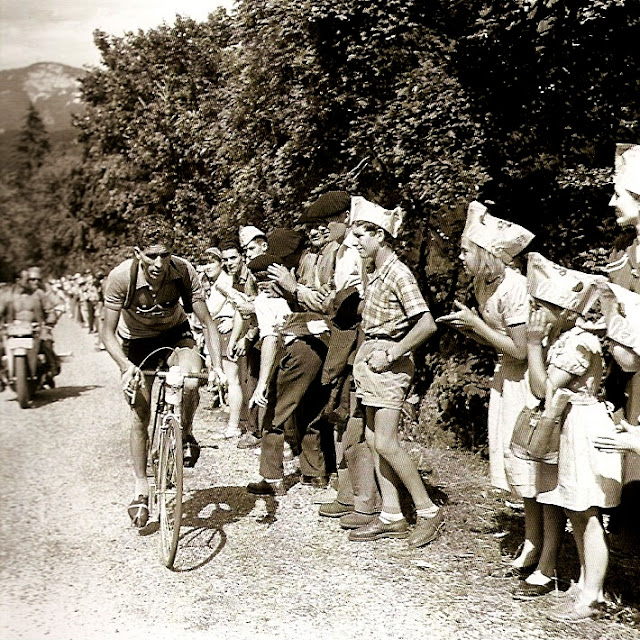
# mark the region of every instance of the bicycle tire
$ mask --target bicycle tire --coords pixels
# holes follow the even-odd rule
[[[182,431],[180,424],[174,416],[170,416],[165,424],[161,426],[159,456],[157,469],[156,492],[159,521],[159,532],[160,556],[163,563],[167,568],[172,568],[176,557],[182,516],[183,468]]]

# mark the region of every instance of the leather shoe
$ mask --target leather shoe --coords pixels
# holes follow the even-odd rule
[[[187,468],[193,468],[196,464],[199,458],[201,450],[199,445],[195,438],[190,434],[185,436],[183,443],[183,466]]]
[[[261,439],[257,437],[251,432],[245,432],[240,437],[237,444],[237,449],[250,449],[259,447],[261,443]]]
[[[524,580],[531,575],[536,568],[538,564],[527,565],[529,566],[518,567],[510,565],[503,571],[501,577],[508,578],[516,578],[520,580]]]
[[[519,600],[527,600],[546,595],[547,594],[554,590],[554,581],[550,579],[548,582],[542,585],[531,584],[526,582],[521,582],[512,592],[513,598]]]
[[[444,515],[443,510],[441,507],[434,516],[429,518],[418,516],[416,524],[409,537],[409,546],[413,548],[418,548],[424,546],[436,539],[440,531],[444,525]]]
[[[335,500],[330,503],[322,504],[319,509],[319,515],[322,516],[334,518],[342,517],[342,516],[350,514],[353,512],[353,505],[346,505]]]
[[[281,496],[286,494],[286,490],[282,481],[270,482],[263,478],[260,482],[250,483],[247,486],[247,491],[252,494],[261,495]]]
[[[353,511],[353,512],[340,517],[340,526],[344,529],[357,529],[370,523],[377,517],[378,513],[369,514]]]
[[[309,476],[303,475],[301,478],[301,485],[311,486],[315,488],[319,488],[323,489],[327,487],[329,483],[329,477],[325,475],[326,476]]]
[[[408,525],[405,519],[389,523],[385,523],[377,516],[372,522],[357,529],[352,530],[348,536],[350,541],[374,541],[383,538],[406,538],[408,535]]]

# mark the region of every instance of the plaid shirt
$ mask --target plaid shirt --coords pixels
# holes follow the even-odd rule
[[[367,337],[387,337],[398,340],[405,336],[415,320],[424,313],[430,311],[419,289],[415,278],[408,268],[398,258],[394,252],[378,270],[372,274],[365,288],[364,305],[362,312],[362,329]]]

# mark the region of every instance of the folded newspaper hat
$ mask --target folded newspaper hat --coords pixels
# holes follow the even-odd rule
[[[247,245],[253,240],[258,237],[264,237],[266,240],[266,234],[255,226],[248,225],[239,228],[239,241],[242,248],[246,248]]]
[[[640,356],[640,295],[618,285],[608,282],[604,282],[597,285],[601,293],[601,302],[607,330],[607,336],[612,340],[631,349]]]
[[[535,252],[528,253],[527,284],[529,294],[535,298],[581,314],[586,313],[593,305],[598,296],[597,283],[605,281],[604,277],[584,273],[563,267],[547,259]]]
[[[347,192],[343,191],[330,191],[322,195],[303,212],[298,222],[305,223],[324,220],[349,211],[351,198]]]
[[[370,202],[363,197],[359,196],[351,197],[350,224],[365,222],[370,222],[382,228],[394,238],[398,236],[399,231],[403,221],[404,213],[400,206],[392,210],[385,209],[377,204]]]
[[[203,259],[210,262],[212,258],[213,259],[219,262],[223,261],[222,260],[222,254],[220,250],[216,247],[210,247],[205,249],[203,253]]]
[[[634,144],[619,143],[616,145],[614,183],[635,194],[640,194],[640,145]]]
[[[523,227],[516,224],[491,215],[483,204],[477,201],[472,201],[468,207],[466,224],[462,235],[475,244],[483,248],[508,263],[526,247],[534,239],[535,235]]]

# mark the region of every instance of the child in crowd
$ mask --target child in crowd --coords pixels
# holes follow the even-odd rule
[[[482,203],[474,201],[468,207],[467,221],[462,235],[460,258],[466,271],[473,279],[474,292],[479,306],[479,314],[456,301],[457,311],[437,320],[449,324],[483,344],[493,347],[499,354],[491,385],[488,416],[488,430],[490,475],[492,486],[513,493],[523,499],[525,518],[525,538],[521,552],[512,563],[506,575],[527,578],[537,566],[547,575],[554,575],[559,538],[562,533],[564,520],[559,509],[550,506],[544,509],[536,500],[537,493],[555,487],[556,466],[518,458],[512,454],[509,446],[516,421],[526,402],[528,392],[526,323],[529,311],[526,277],[512,267],[513,260],[535,237],[523,227],[490,215]],[[545,518],[547,533],[544,537]]]
[[[382,512],[372,516],[370,522],[350,532],[349,541],[371,541],[383,538],[409,538],[410,547],[420,547],[435,539],[443,525],[443,511],[432,503],[415,464],[399,443],[398,428],[402,408],[414,371],[412,352],[435,332],[436,326],[413,275],[392,250],[391,241],[397,237],[402,220],[401,209],[387,210],[356,195],[351,201],[351,221],[359,252],[365,262],[370,261],[374,268],[365,287],[361,326],[365,337],[355,357],[353,371],[357,394],[365,408],[366,438],[372,452],[382,499]],[[398,489],[403,483],[411,495],[417,512],[417,524],[409,535],[408,525],[401,510]]]
[[[620,454],[598,451],[593,445],[594,439],[602,435],[613,435],[616,429],[604,403],[597,400],[603,369],[600,341],[579,318],[588,311],[596,296],[596,277],[559,267],[536,253],[530,253],[527,274],[529,290],[536,304],[530,314],[527,329],[529,372],[532,390],[544,390],[545,403],[544,418],[561,422],[557,486],[551,491],[539,494],[538,501],[563,508],[571,522],[580,562],[580,577],[563,602],[547,613],[550,619],[558,621],[578,621],[590,618],[597,610],[598,604],[603,598],[602,588],[608,563],[608,551],[599,509],[615,506],[619,500],[621,484],[621,458]],[[551,585],[553,578],[536,571],[526,580],[531,584]],[[545,359],[543,345],[545,338],[549,343]]]
[[[640,392],[634,390],[640,388],[640,295],[612,283],[606,283],[600,286],[602,304],[607,326],[607,336],[611,342],[611,351],[621,369],[632,376],[628,387],[629,392],[624,414],[625,418],[620,421],[617,433],[599,437],[595,442],[596,447],[605,451],[616,451],[625,452],[623,468],[623,485],[619,510],[616,523],[618,536],[617,543],[622,549],[632,551],[637,550],[640,545],[640,520],[638,498],[640,491],[640,429],[638,425],[640,416]]]

